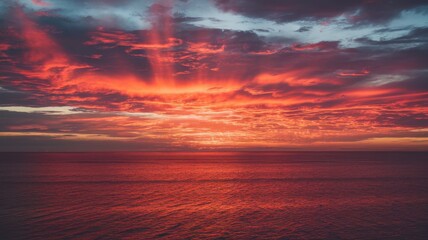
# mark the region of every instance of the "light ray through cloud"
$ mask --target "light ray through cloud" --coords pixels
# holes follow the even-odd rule
[[[65,1],[9,1],[1,3],[0,20],[0,138],[2,151],[25,150],[25,146],[37,140],[37,146],[54,146],[58,150],[69,150],[67,142],[82,141],[103,150],[99,142],[117,143],[118,150],[154,150],[171,149],[200,150],[225,149],[229,150],[340,149],[399,149],[424,150],[428,145],[428,84],[428,31],[427,4],[423,1],[397,1],[397,5],[383,6],[381,1],[350,1],[309,7],[301,1],[264,1],[263,5],[258,1],[176,0],[143,1]]]

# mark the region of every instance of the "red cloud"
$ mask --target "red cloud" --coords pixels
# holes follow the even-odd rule
[[[97,139],[116,141],[165,144],[169,146],[184,146],[195,149],[206,149],[218,147],[239,148],[250,148],[256,146],[279,148],[283,147],[328,146],[370,145],[375,143],[387,144],[392,139],[425,137],[428,111],[426,105],[427,93],[419,89],[420,78],[411,79],[418,87],[409,88],[395,84],[370,85],[371,77],[386,73],[412,73],[423,67],[424,54],[410,53],[414,58],[412,64],[403,64],[399,57],[370,58],[372,53],[355,49],[342,49],[337,42],[301,43],[279,50],[251,32],[220,31],[215,29],[191,30],[181,30],[173,21],[170,8],[157,5],[151,8],[152,27],[148,30],[134,31],[99,29],[75,40],[63,39],[54,31],[49,32],[25,13],[17,10],[15,17],[20,26],[16,30],[15,41],[0,43],[0,51],[18,64],[4,65],[4,76],[1,81],[2,85],[30,95],[24,102],[28,106],[47,105],[75,107],[76,114],[58,115],[21,110],[25,116],[2,126],[9,135],[24,135],[73,140],[79,139],[87,141]],[[396,51],[392,54],[404,54],[408,60],[409,53]],[[74,48],[66,47],[71,41]]]
[[[31,0],[33,4],[34,4],[41,7],[50,7],[51,5],[52,4],[43,0]]]

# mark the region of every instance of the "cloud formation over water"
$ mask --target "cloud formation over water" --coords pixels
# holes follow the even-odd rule
[[[427,5],[425,1],[396,1],[392,4],[381,1],[338,1],[328,4],[311,1],[246,1],[206,0],[114,1],[110,0],[78,1],[5,1],[0,4],[0,150],[187,150],[236,149],[425,149],[428,145],[428,30]]]

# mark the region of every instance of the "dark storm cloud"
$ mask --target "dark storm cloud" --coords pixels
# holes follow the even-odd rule
[[[382,23],[388,21],[397,16],[403,11],[413,9],[419,7],[427,7],[428,3],[423,0],[373,1],[352,0],[330,1],[298,0],[267,0],[263,1],[253,0],[215,0],[216,5],[222,10],[229,11],[244,15],[250,17],[263,18],[279,22],[285,22],[301,20],[321,20],[336,17],[344,14],[348,16],[351,22],[360,23]]]

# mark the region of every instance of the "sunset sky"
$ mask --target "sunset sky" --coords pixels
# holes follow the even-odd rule
[[[146,0],[8,0],[0,2],[0,151],[129,151],[222,150],[428,150],[428,2],[415,0],[339,0],[333,1],[285,0]]]

